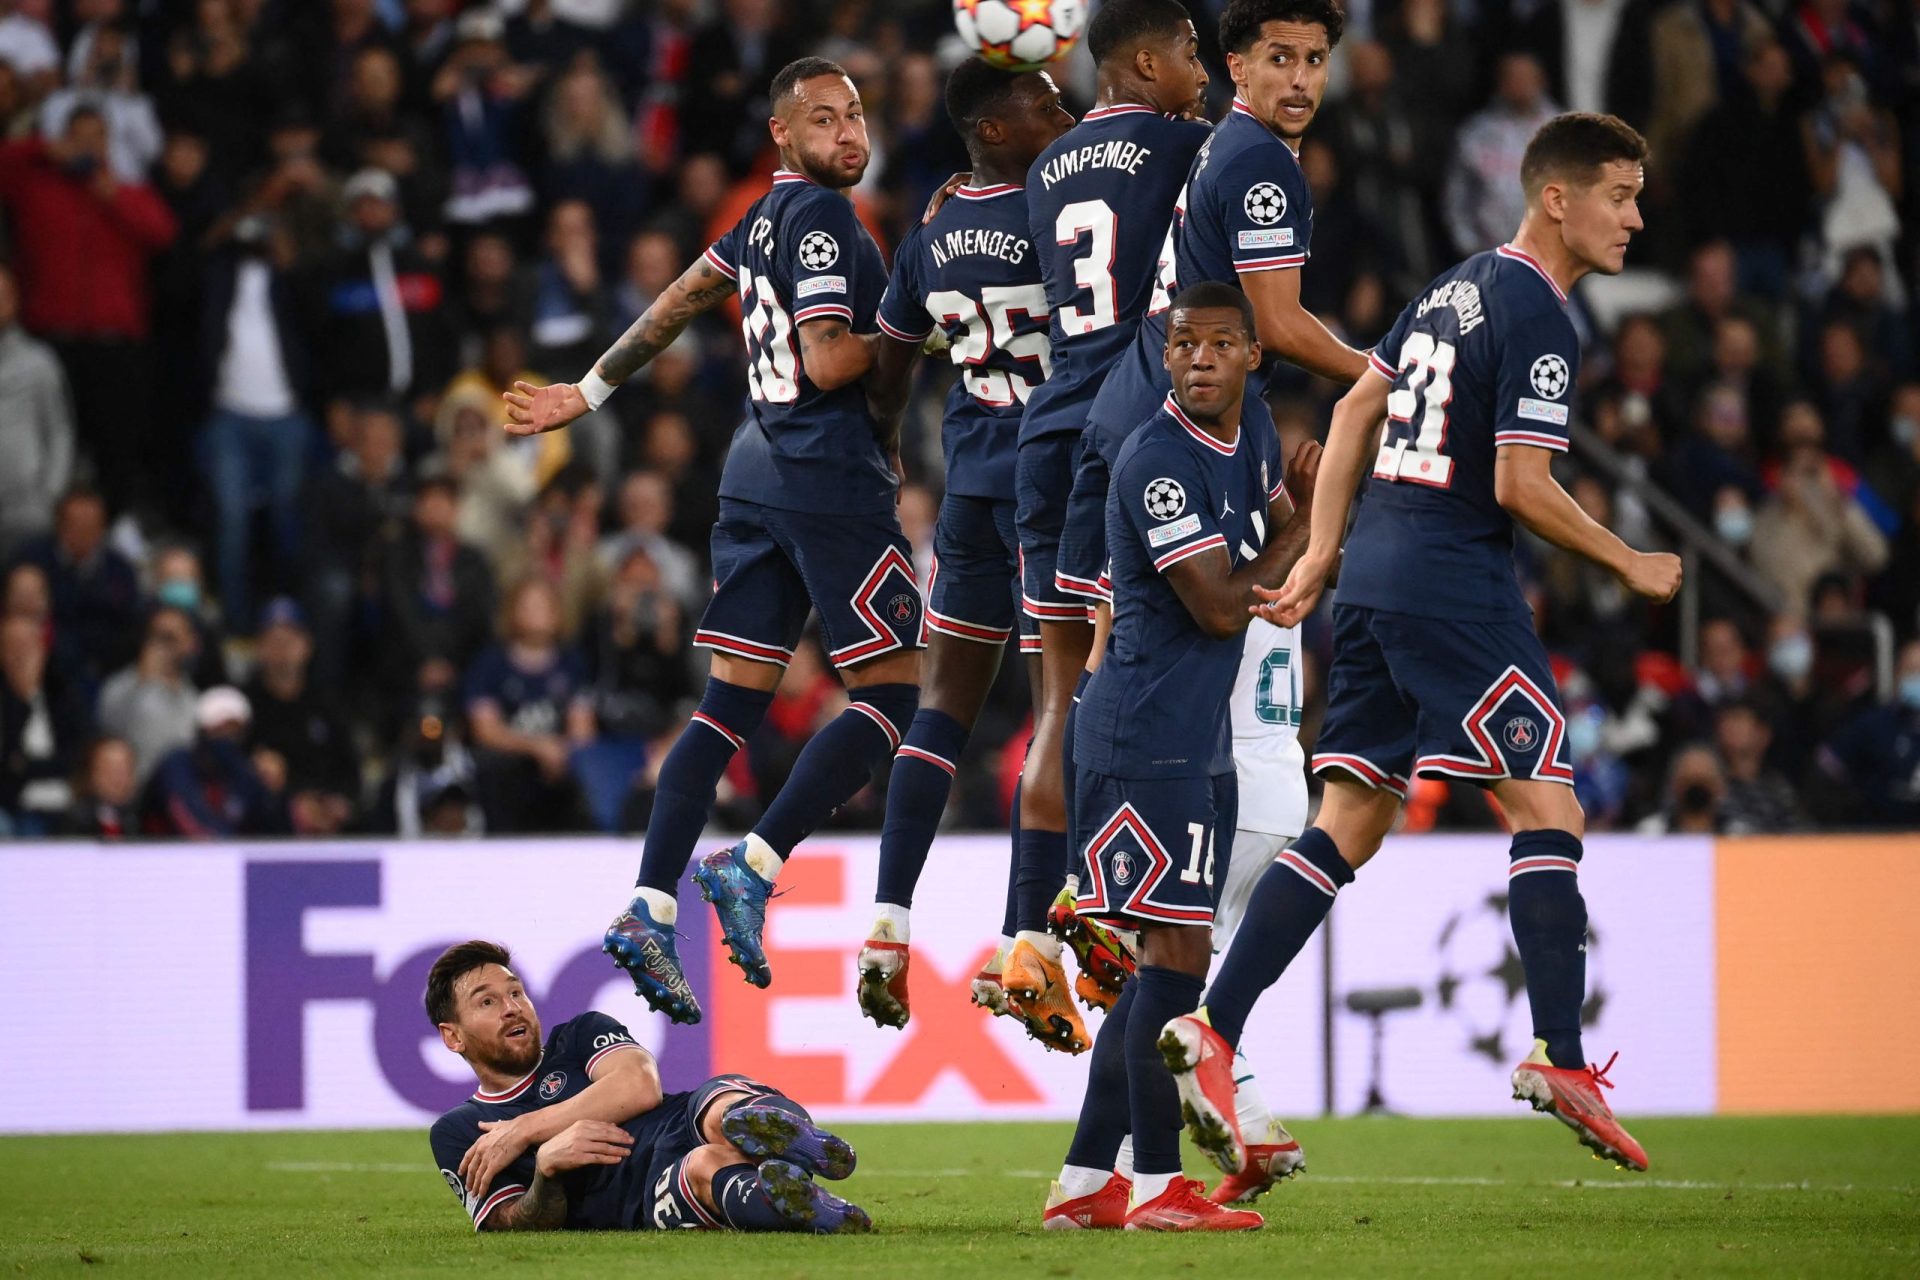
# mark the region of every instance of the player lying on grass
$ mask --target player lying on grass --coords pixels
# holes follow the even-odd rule
[[[1309,442],[1298,451],[1291,477],[1300,514],[1288,507],[1275,433],[1242,430],[1246,376],[1261,358],[1247,295],[1222,282],[1203,282],[1183,291],[1171,304],[1165,355],[1173,388],[1159,410],[1136,430],[1116,458],[1107,511],[1114,612],[1106,657],[1086,687],[1077,719],[1076,829],[1083,834],[1079,912],[1139,930],[1139,967],[1098,1034],[1078,1128],[1042,1220],[1050,1227],[1125,1227],[1140,1230],[1244,1230],[1261,1226],[1259,1214],[1217,1206],[1180,1173],[1179,1098],[1155,1044],[1164,1023],[1197,1007],[1209,966],[1216,874],[1225,874],[1230,848],[1215,848],[1235,830],[1236,790],[1227,713],[1256,587],[1280,583],[1304,546],[1319,446]],[[1135,1151],[1131,1190],[1114,1169],[1119,1147],[1130,1128]]]
[[[962,370],[946,401],[942,427],[946,488],[935,532],[927,605],[928,642],[922,700],[892,765],[879,854],[876,919],[858,958],[860,1008],[880,1026],[903,1027],[909,1019],[910,906],[953,783],[957,763],[999,669],[1003,649],[1023,619],[1020,613],[1013,468],[1023,405],[1049,371],[1048,307],[1028,224],[1025,175],[1036,156],[1074,124],[1047,72],[1003,72],[974,57],[954,68],[945,88],[945,107],[971,159],[971,181],[902,241],[877,317],[882,336],[867,388],[875,416],[888,436],[895,436],[926,341],[938,330],[945,344],[944,355]],[[1039,690],[1042,668],[1036,651],[1029,656],[1029,686]]]
[[[651,1007],[682,1023],[699,1022],[701,1012],[676,952],[677,894],[728,763],[763,722],[810,612],[817,611],[830,658],[848,689],[848,707],[806,744],[786,781],[748,837],[701,859],[692,877],[716,910],[731,960],[756,987],[772,981],[763,943],[766,908],[787,855],[891,759],[916,711],[922,615],[911,555],[896,518],[897,471],[860,383],[873,365],[876,311],[887,277],[880,251],[857,219],[848,193],[866,171],[871,151],[859,92],[839,65],[802,57],[772,77],[769,133],[781,159],[770,190],[639,317],[580,383],[536,388],[521,382],[506,394],[509,433],[528,435],[563,427],[599,405],[704,312],[739,292],[749,388],[746,418],[733,434],[720,484],[720,511],[710,544],[716,586],[693,642],[713,651],[712,671],[697,711],[662,763],[634,896],[604,934],[604,947]]]
[[[503,946],[474,940],[447,949],[431,968],[424,1003],[446,1046],[465,1060],[479,1081],[472,1098],[437,1119],[430,1132],[436,1166],[480,1231],[706,1228],[826,1233],[867,1231],[872,1226],[866,1212],[818,1186],[814,1178],[845,1179],[853,1170],[856,1158],[850,1145],[813,1125],[806,1110],[773,1087],[742,1076],[717,1075],[688,1092],[663,1095],[654,1058],[611,1016],[590,1011],[558,1025],[543,1043],[541,1021]]]
[[[1554,679],[1514,571],[1514,524],[1611,570],[1630,592],[1658,602],[1672,598],[1682,578],[1676,555],[1638,553],[1583,513],[1551,474],[1552,457],[1565,450],[1579,351],[1565,295],[1588,272],[1619,273],[1639,216],[1645,141],[1616,117],[1569,113],[1540,127],[1521,164],[1528,210],[1513,242],[1446,271],[1405,309],[1333,416],[1308,548],[1279,593],[1264,592],[1260,614],[1289,627],[1310,612],[1339,562],[1328,714],[1311,766],[1328,781],[1316,823],[1264,874],[1201,1014],[1170,1020],[1161,1041],[1199,1145],[1231,1172],[1246,1159],[1232,1109],[1232,1055],[1254,1001],[1285,969],[1395,822],[1411,775],[1466,779],[1491,789],[1511,827],[1508,911],[1533,1015],[1534,1049],[1512,1074],[1514,1096],[1558,1117],[1599,1155],[1640,1171],[1647,1156],[1607,1107],[1605,1069],[1588,1066],[1581,1041],[1587,916],[1577,877],[1584,832]],[[1356,487],[1371,473],[1350,537],[1345,530]]]

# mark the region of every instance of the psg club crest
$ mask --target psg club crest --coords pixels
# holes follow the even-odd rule
[[[915,601],[913,595],[901,593],[891,597],[886,606],[889,614],[896,623],[905,624],[912,620],[915,610]]]
[[[1503,740],[1510,749],[1521,752],[1529,751],[1538,743],[1538,727],[1532,719],[1524,716],[1517,716],[1508,721],[1503,732]]]
[[[1144,490],[1144,503],[1148,514],[1157,520],[1166,521],[1178,516],[1185,510],[1186,498],[1183,486],[1173,478],[1162,477],[1151,480]]]
[[[1130,883],[1134,875],[1133,859],[1126,850],[1120,849],[1113,854],[1110,863],[1111,875],[1115,884],[1124,887]]]
[[[804,236],[798,247],[798,257],[802,266],[809,270],[819,271],[831,266],[838,260],[839,250],[836,240],[829,234],[823,231],[813,231]]]
[[[1559,399],[1566,393],[1570,380],[1570,372],[1567,360],[1556,354],[1547,354],[1538,358],[1531,366],[1529,376],[1532,387],[1542,397],[1553,400]]]
[[[542,1101],[552,1101],[565,1088],[568,1078],[564,1071],[554,1071],[543,1077],[538,1086],[538,1094]]]
[[[1285,192],[1274,182],[1261,182],[1248,189],[1243,200],[1243,209],[1250,220],[1261,225],[1271,225],[1283,217],[1288,206]]]

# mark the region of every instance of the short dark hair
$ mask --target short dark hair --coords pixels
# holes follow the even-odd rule
[[[1219,39],[1224,52],[1244,54],[1253,45],[1265,23],[1275,21],[1289,21],[1322,25],[1326,31],[1330,47],[1338,46],[1344,31],[1345,13],[1338,0],[1231,0],[1220,18]]]
[[[769,97],[774,110],[778,112],[786,99],[794,93],[797,86],[804,81],[826,76],[849,77],[841,65],[829,59],[815,56],[808,56],[794,60],[779,70],[774,76],[769,88]]]
[[[1521,183],[1530,200],[1551,180],[1590,181],[1601,165],[1618,160],[1645,162],[1649,149],[1645,138],[1624,121],[1613,115],[1577,112],[1557,115],[1538,128],[1525,150],[1521,167]]]
[[[1154,39],[1171,37],[1184,32],[1183,24],[1191,23],[1191,15],[1180,0],[1109,0],[1095,14],[1088,27],[1086,39],[1088,51],[1097,63],[1106,61],[1109,57],[1129,55],[1143,44]]]
[[[1174,298],[1169,309],[1169,327],[1171,327],[1171,314],[1176,311],[1200,309],[1231,309],[1238,312],[1251,339],[1257,332],[1254,308],[1248,296],[1236,286],[1218,281],[1203,281],[1185,288]]]
[[[424,998],[427,1015],[436,1026],[456,1020],[454,985],[458,979],[474,970],[492,964],[511,969],[511,954],[507,948],[497,943],[476,939],[451,946],[435,961],[429,972]]]
[[[955,128],[970,146],[978,121],[1008,108],[1015,83],[1024,73],[997,68],[978,57],[971,57],[957,65],[949,77],[944,92],[945,108]]]

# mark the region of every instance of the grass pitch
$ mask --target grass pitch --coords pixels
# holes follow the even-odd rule
[[[1260,1202],[1268,1224],[1262,1232],[1208,1237],[1041,1231],[1039,1211],[1068,1134],[1058,1125],[847,1126],[861,1162],[846,1191],[874,1214],[878,1233],[864,1238],[633,1233],[475,1236],[428,1159],[424,1131],[0,1139],[0,1273],[162,1276],[330,1274],[630,1274],[636,1265],[659,1277],[1027,1277],[1298,1276],[1920,1276],[1920,1117],[1644,1120],[1632,1126],[1651,1152],[1651,1175],[1626,1175],[1589,1159],[1559,1124],[1536,1118],[1471,1121],[1341,1119],[1296,1124],[1310,1169]]]

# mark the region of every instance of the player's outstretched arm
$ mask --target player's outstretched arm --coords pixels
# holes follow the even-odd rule
[[[654,1055],[637,1045],[606,1054],[587,1088],[564,1102],[530,1111],[506,1121],[481,1121],[482,1136],[464,1153],[457,1172],[471,1193],[482,1193],[529,1148],[541,1145],[579,1121],[602,1121],[617,1125],[658,1107],[663,1095]]]
[[[877,346],[884,336],[879,334],[861,335],[853,333],[845,320],[829,317],[804,321],[798,328],[801,359],[806,376],[821,391],[831,391],[849,385],[865,376],[874,367]]]
[[[1554,478],[1551,471],[1552,451],[1530,445],[1503,445],[1497,449],[1495,469],[1495,496],[1500,505],[1524,527],[1550,543],[1594,562],[1614,573],[1630,591],[1660,603],[1672,599],[1681,585],[1682,563],[1678,556],[1667,553],[1643,553],[1635,551],[1609,530],[1588,516]]]
[[[1317,375],[1345,386],[1357,383],[1367,366],[1367,356],[1343,343],[1300,301],[1301,271],[1297,269],[1246,271],[1239,275],[1240,284],[1254,305],[1259,339],[1265,359],[1277,357]]]
[[[542,1147],[537,1159],[535,1176],[526,1193],[494,1210],[481,1221],[478,1229],[490,1231],[549,1231],[563,1228],[565,1224],[568,1203],[558,1176],[566,1172],[592,1165],[615,1165],[625,1160],[632,1150],[633,1137],[615,1124],[592,1120],[575,1123]]]
[[[736,284],[704,255],[684,271],[598,360],[586,379],[577,384],[557,384],[540,388],[519,381],[502,396],[507,406],[506,431],[524,437],[562,428],[601,404],[608,395],[678,337],[695,317],[735,293]]]
[[[1335,406],[1325,451],[1321,458],[1311,508],[1311,532],[1306,551],[1294,565],[1279,593],[1263,590],[1255,593],[1264,602],[1253,607],[1263,617],[1282,626],[1294,626],[1311,612],[1336,565],[1354,495],[1372,460],[1391,385],[1383,376],[1364,374]]]

